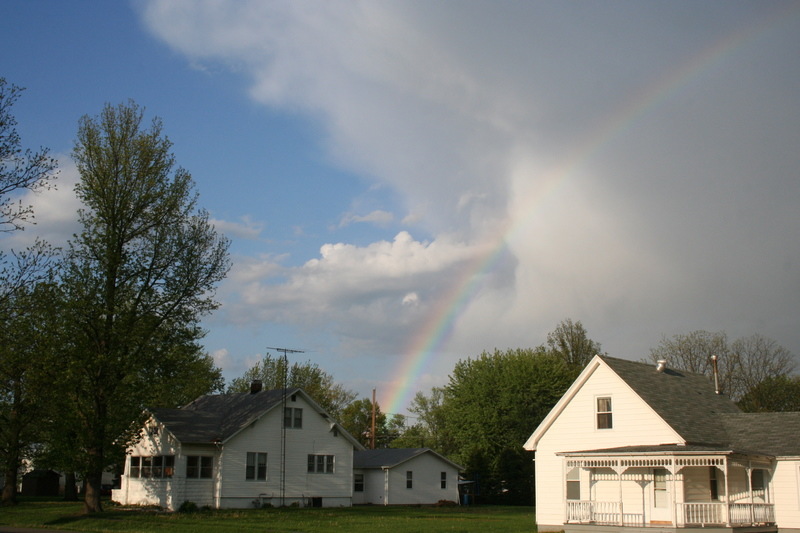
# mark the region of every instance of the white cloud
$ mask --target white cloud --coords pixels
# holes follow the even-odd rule
[[[264,228],[264,223],[259,221],[254,221],[251,216],[247,215],[240,216],[238,221],[230,221],[215,219],[211,219],[210,222],[217,230],[228,237],[236,237],[249,240],[254,240],[259,239]]]
[[[455,293],[464,295],[446,344],[436,347],[449,357],[474,355],[482,349],[538,345],[562,318],[582,319],[590,334],[616,355],[638,358],[663,335],[694,329],[727,329],[732,337],[759,331],[800,352],[797,266],[800,261],[797,167],[798,103],[784,88],[797,85],[797,72],[787,55],[773,50],[794,49],[796,22],[762,32],[760,38],[733,42],[731,53],[717,59],[712,53],[745,29],[771,19],[770,7],[751,9],[713,1],[700,8],[671,4],[575,4],[535,2],[453,4],[424,2],[188,2],[156,0],[147,3],[144,18],[156,35],[193,60],[233,65],[250,76],[252,98],[266,105],[303,112],[325,126],[330,154],[338,164],[389,187],[401,197],[409,214],[402,223],[415,224],[433,237],[422,243],[403,231],[392,239],[359,246],[345,242],[323,244],[317,257],[298,267],[280,269],[273,258],[249,259],[232,277],[238,299],[227,311],[238,320],[275,321],[331,329],[345,347],[363,355],[397,353],[422,325],[442,318],[436,309]],[[390,213],[376,209],[366,216],[345,215],[341,227],[356,222],[389,223]],[[453,361],[445,357],[436,363],[439,372]]]
[[[385,227],[393,221],[394,217],[392,213],[382,210],[375,210],[365,215],[358,215],[354,213],[346,213],[340,221],[339,225],[340,229],[354,223],[366,223],[373,224],[377,226]]]

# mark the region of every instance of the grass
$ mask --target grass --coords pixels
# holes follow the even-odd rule
[[[105,512],[91,515],[82,514],[82,503],[23,499],[18,506],[0,508],[0,526],[14,526],[78,532],[112,532],[131,533],[154,532],[186,533],[239,532],[257,531],[263,533],[280,532],[303,533],[324,533],[328,532],[371,533],[464,532],[497,533],[535,532],[533,507],[482,506],[468,507],[394,507],[370,506],[346,508],[221,510],[192,513],[170,513],[149,509],[107,506]]]

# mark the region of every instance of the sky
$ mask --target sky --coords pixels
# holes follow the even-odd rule
[[[697,330],[723,331],[732,339],[760,333],[800,355],[800,1],[439,1],[265,1],[143,0],[127,2],[31,0],[4,3],[0,26],[0,76],[27,89],[13,108],[24,147],[48,147],[60,160],[58,190],[23,199],[35,204],[37,225],[1,239],[3,248],[20,248],[37,236],[61,245],[79,230],[73,186],[79,179],[70,157],[79,118],[131,99],[162,120],[178,164],[190,172],[217,230],[231,239],[232,269],[216,293],[221,308],[203,320],[205,347],[230,381],[276,348],[290,348],[289,361],[314,363],[363,398],[375,391],[383,412],[405,412],[415,393],[446,384],[455,363],[487,351],[537,347],[564,318],[580,322],[608,355],[640,361],[663,339]]]

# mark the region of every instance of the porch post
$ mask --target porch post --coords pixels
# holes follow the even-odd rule
[[[723,509],[725,514],[724,519],[727,527],[731,527],[730,516],[730,488],[729,463],[729,459],[726,454],[724,457],[724,463],[725,471],[724,469],[725,481],[725,505]]]
[[[617,470],[619,485],[619,521],[618,525],[622,527],[624,524],[623,495],[623,483],[622,476],[624,469],[622,465],[620,460],[617,460]]]
[[[672,515],[673,527],[678,527],[677,520],[677,479],[676,481],[677,473],[677,467],[676,462],[674,456],[670,461],[671,465],[672,485],[671,497],[672,501]]]
[[[750,521],[751,525],[755,523],[754,510],[754,497],[752,483],[752,463],[750,459],[748,459],[748,465],[746,471],[748,488],[749,492],[750,506]]]

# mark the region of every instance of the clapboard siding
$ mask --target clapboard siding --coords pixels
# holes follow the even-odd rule
[[[790,525],[800,531],[800,458],[789,459],[777,461],[776,468],[772,478],[772,497],[775,503],[776,522],[785,527]]]
[[[572,399],[565,404],[539,442],[536,451],[536,502],[537,522],[541,531],[550,526],[554,529],[562,529],[565,515],[565,475],[562,458],[555,456],[559,452],[576,451],[617,447],[632,444],[660,444],[681,442],[680,437],[637,395],[612,371],[604,364],[597,362],[597,367],[583,383],[578,383]],[[608,396],[612,398],[613,429],[596,429],[596,398]]]

